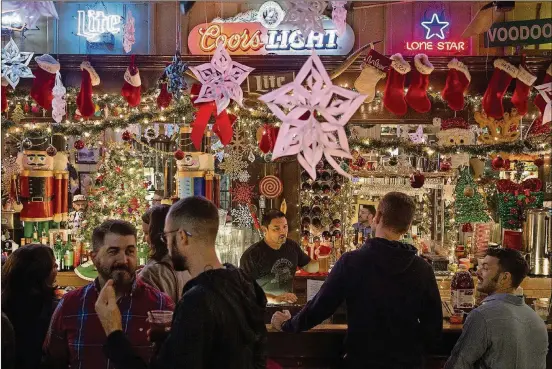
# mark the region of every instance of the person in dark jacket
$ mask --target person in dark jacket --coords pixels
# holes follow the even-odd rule
[[[430,265],[416,254],[416,248],[398,241],[409,230],[415,211],[415,205],[412,199],[404,193],[390,192],[380,201],[374,221],[376,238],[370,239],[360,249],[344,254],[335,265],[318,293],[293,319],[288,312],[276,312],[271,320],[274,328],[288,332],[298,332],[310,329],[329,317],[345,300],[347,308],[348,331],[345,346],[345,367],[352,369],[368,368],[373,369],[410,369],[423,367],[423,351],[438,340],[442,331],[442,312],[440,295],[434,274]]]
[[[185,286],[183,295],[176,307],[170,332],[164,342],[159,344],[159,350],[150,363],[149,368],[224,369],[258,369],[266,367],[266,328],[264,324],[265,295],[259,285],[240,270],[228,264],[222,265],[215,254],[215,241],[219,224],[217,207],[204,197],[189,197],[174,204],[167,215],[163,237],[168,246],[175,270],[188,270],[193,278]],[[120,312],[117,307],[112,282],[108,282],[101,292],[96,304],[96,311],[107,336],[104,352],[117,369],[139,369],[148,367],[132,350],[123,332]]]
[[[2,270],[2,310],[7,316],[13,327],[15,335],[15,369],[35,369],[40,366],[42,354],[42,347],[56,303],[54,291],[54,284],[57,273],[57,267],[52,249],[46,245],[36,244],[30,244],[16,250],[9,256]]]
[[[1,363],[0,367],[4,369],[15,369],[15,333],[12,325],[7,316],[2,312],[1,317],[1,340],[2,338],[1,347]]]

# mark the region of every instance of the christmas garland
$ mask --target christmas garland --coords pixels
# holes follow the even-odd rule
[[[417,155],[422,155],[433,152],[440,154],[445,154],[468,153],[472,155],[487,155],[494,152],[522,153],[546,151],[550,150],[549,135],[542,135],[533,137],[529,139],[508,143],[504,143],[489,145],[460,145],[444,146],[437,144],[415,144],[409,141],[402,139],[389,139],[383,140],[379,139],[359,140],[349,140],[350,147],[359,151],[377,151],[381,152],[398,148],[402,149],[406,154]]]

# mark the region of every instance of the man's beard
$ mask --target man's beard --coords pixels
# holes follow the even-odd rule
[[[497,286],[500,275],[501,274],[497,274],[496,276],[489,280],[489,283],[485,286],[480,285],[477,289],[478,291],[489,295],[493,293],[497,290]]]
[[[175,271],[185,271],[189,270],[189,266],[187,260],[187,258],[181,254],[180,253],[177,248],[173,243],[171,250],[171,258]]]
[[[115,265],[110,268],[97,267],[98,273],[106,281],[110,279],[114,280],[115,287],[123,287],[127,286],[133,282],[134,278],[134,271],[131,271],[128,266],[124,265]]]

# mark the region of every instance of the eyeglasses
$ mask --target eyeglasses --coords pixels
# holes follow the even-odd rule
[[[167,234],[178,232],[178,231],[182,229],[176,229],[176,230],[165,232],[161,232],[159,235],[160,239],[164,244],[168,244],[167,238]],[[185,230],[182,231],[189,237],[193,236],[192,235],[192,234]]]

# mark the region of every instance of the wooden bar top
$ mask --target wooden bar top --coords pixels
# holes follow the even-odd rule
[[[347,324],[321,324],[316,326],[310,330],[303,333],[331,332],[343,332],[347,330]],[[462,332],[463,324],[452,324],[444,319],[443,324],[443,332]],[[273,328],[271,324],[266,324],[267,332],[281,332]],[[552,333],[552,324],[547,324],[547,329],[549,333]]]

